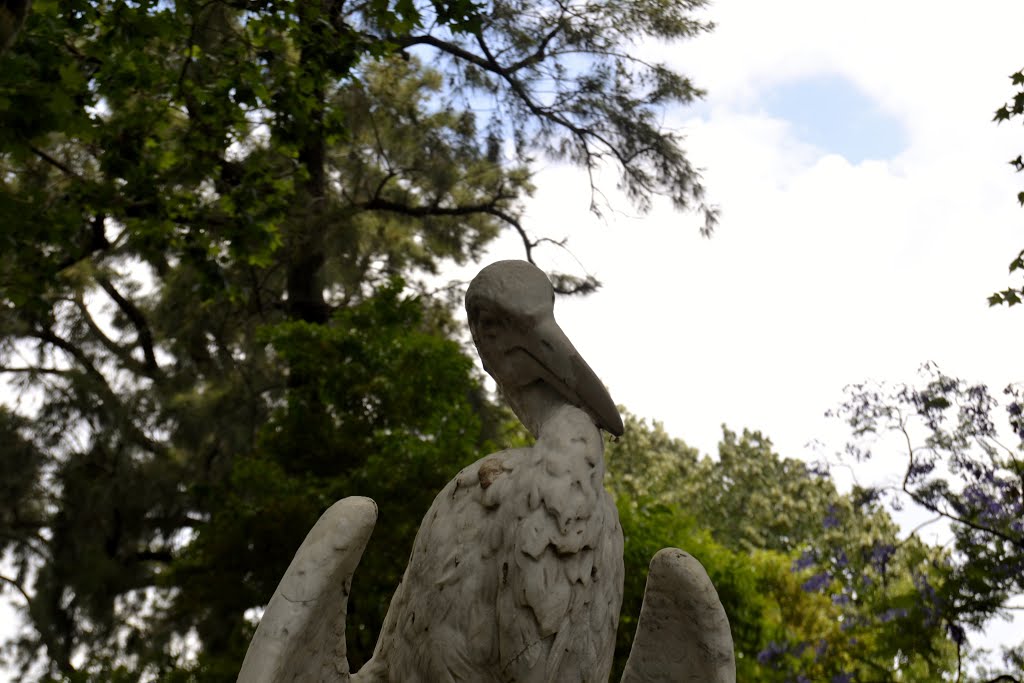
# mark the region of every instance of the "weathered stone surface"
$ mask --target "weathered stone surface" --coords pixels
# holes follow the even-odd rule
[[[324,513],[309,533],[297,552],[267,607],[247,652],[238,679],[239,683],[271,683],[298,682],[339,683],[349,680],[345,635],[345,620],[351,579],[376,521],[377,507],[373,500],[363,497],[348,497],[336,503]]]
[[[439,493],[419,530],[405,576],[392,602],[369,671],[388,680],[405,682],[472,681],[483,683],[521,681],[606,681],[611,667],[623,582],[623,539],[615,505],[603,485],[604,467],[601,428],[620,434],[623,426],[610,395],[553,319],[554,292],[545,274],[527,262],[505,261],[486,267],[470,285],[466,298],[470,329],[487,371],[495,378],[514,411],[538,439],[533,447],[492,454],[463,470]]]
[[[547,420],[535,447],[493,453],[461,471],[439,494],[420,528],[405,576],[393,600],[370,667],[372,679],[409,682],[470,681],[484,683],[512,681],[607,681],[622,595],[623,569],[622,533],[614,503],[603,487],[603,445],[599,431],[583,410],[565,404]],[[362,670],[352,680],[364,681]]]
[[[665,683],[669,682],[706,683],[736,683],[733,641],[727,617],[712,583],[702,565],[689,554],[674,548],[666,548],[657,553],[651,563],[638,628],[621,683]]]

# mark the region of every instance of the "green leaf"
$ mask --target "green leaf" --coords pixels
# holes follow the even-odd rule
[[[1014,96],[1013,102],[1013,106],[1012,110],[1014,115],[1018,115],[1024,113],[1024,91]]]
[[[1010,307],[1021,303],[1022,299],[1019,295],[1024,294],[1024,289],[1020,290],[1009,289],[995,293],[988,298],[989,306],[1004,304]]]
[[[1009,272],[1012,273],[1016,270],[1024,268],[1024,250],[1022,250],[1020,254],[1010,263],[1009,268]]]

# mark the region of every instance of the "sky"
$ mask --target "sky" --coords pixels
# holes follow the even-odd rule
[[[587,178],[578,171],[553,165],[540,170],[523,225],[536,234],[568,239],[572,255],[550,250],[538,258],[541,266],[594,273],[604,287],[591,297],[559,300],[555,316],[616,399],[638,416],[663,422],[668,432],[710,455],[716,452],[723,422],[733,430],[758,429],[771,438],[781,456],[814,459],[841,451],[849,432],[824,413],[842,400],[844,385],[865,381],[914,381],[923,362],[933,362],[948,374],[987,383],[996,390],[1024,378],[1019,361],[1024,309],[990,308],[985,297],[1012,284],[1006,267],[1024,245],[1024,211],[1015,200],[1024,183],[1007,162],[1024,150],[1024,126],[992,123],[994,111],[1014,94],[1009,75],[1024,66],[1019,30],[1024,24],[1024,2],[855,2],[720,0],[707,10],[717,29],[680,46],[641,46],[641,55],[667,60],[708,92],[703,103],[667,114],[665,122],[685,135],[689,157],[702,171],[709,200],[721,208],[721,223],[710,240],[698,236],[699,216],[676,213],[666,202],[640,217],[614,189],[614,176],[601,178],[612,208],[600,218],[590,215]],[[894,447],[854,471],[860,484],[892,482],[903,459]],[[971,639],[977,644],[1020,639],[1018,627],[999,622]],[[518,237],[508,236],[484,259],[523,258]],[[922,532],[934,542],[948,540],[940,524]],[[907,528],[924,518],[912,509],[902,520]],[[835,469],[840,484],[849,485],[850,471]],[[458,273],[472,278],[476,265]]]
[[[665,122],[685,135],[689,157],[702,169],[709,200],[721,208],[721,222],[710,240],[698,236],[699,216],[675,212],[664,202],[642,216],[613,191],[614,176],[601,178],[613,211],[590,215],[587,179],[580,171],[553,165],[541,169],[523,224],[536,234],[569,238],[570,255],[551,248],[540,254],[540,265],[594,273],[604,285],[593,297],[560,300],[555,313],[619,402],[638,415],[662,421],[671,432],[706,452],[714,452],[723,424],[764,430],[786,456],[799,456],[807,442],[830,431],[822,414],[841,399],[844,385],[868,379],[895,381],[914,379],[920,364],[930,360],[949,373],[1002,386],[1023,376],[1014,358],[1024,317],[1020,309],[989,308],[985,297],[1012,282],[1006,267],[1024,243],[1024,212],[1015,201],[1024,181],[1006,162],[1024,149],[1024,128],[992,122],[994,110],[1013,94],[1009,75],[1024,64],[1013,33],[1024,23],[1024,3],[979,3],[969,15],[934,16],[935,3],[733,2],[712,6],[715,31],[680,46],[648,48],[682,70],[709,92],[697,107],[668,113]],[[523,257],[518,238],[510,235],[491,250],[486,260]]]
[[[540,253],[541,266],[586,268],[604,283],[592,297],[559,300],[555,314],[575,345],[607,385],[614,399],[639,416],[663,422],[670,433],[706,453],[715,453],[723,422],[733,429],[758,429],[771,438],[781,456],[814,458],[821,454],[804,446],[817,439],[828,452],[841,449],[846,432],[823,414],[841,400],[843,387],[852,382],[913,380],[920,364],[932,360],[948,373],[1000,387],[1024,377],[1018,361],[1024,310],[987,307],[986,296],[1010,284],[1006,266],[1024,245],[1024,210],[1015,203],[1024,181],[1006,162],[1024,150],[1024,126],[992,123],[993,112],[1014,93],[1008,76],[1024,66],[1020,39],[1024,2],[988,0],[971,3],[720,0],[706,11],[718,28],[680,46],[638,45],[641,55],[667,60],[709,92],[702,104],[666,114],[665,123],[684,134],[690,159],[702,169],[709,200],[721,208],[721,223],[712,239],[699,237],[700,216],[676,213],[664,202],[642,217],[613,191],[614,177],[601,178],[613,209],[600,218],[588,213],[590,195],[584,174],[561,166],[540,167],[536,194],[527,204],[525,226],[537,234],[568,239],[574,257],[554,251]],[[891,477],[896,452],[857,473],[864,484]],[[513,236],[498,242],[486,259],[522,258],[522,246]],[[1009,639],[1013,627],[996,625],[981,640]],[[10,613],[0,610],[0,623],[10,623]],[[470,277],[477,266],[451,275]]]
[[[821,419],[851,381],[913,379],[921,362],[934,361],[946,372],[1002,385],[1023,378],[1015,359],[1023,318],[1019,309],[989,308],[985,297],[1010,283],[1007,265],[1024,244],[1024,212],[1015,202],[1024,180],[1006,162],[1024,149],[1022,126],[992,123],[993,111],[1013,94],[1008,75],[1024,65],[1012,33],[1024,23],[1024,4],[996,3],[972,5],[973,16],[921,17],[935,3],[768,3],[732,1],[710,8],[716,31],[661,54],[709,91],[705,102],[692,110],[669,113],[669,123],[684,133],[690,157],[702,169],[709,200],[721,207],[721,223],[712,239],[698,236],[699,216],[676,213],[665,202],[643,217],[610,191],[613,211],[600,218],[588,214],[587,179],[577,171],[552,165],[537,175],[537,194],[528,205],[525,225],[537,234],[568,238],[574,258],[603,281],[603,290],[589,298],[561,300],[555,312],[619,401],[638,415],[663,421],[670,431],[707,452],[715,450],[722,423],[766,431],[785,455],[795,455],[828,424]],[[518,240],[509,236],[487,258],[521,258]],[[570,256],[551,250],[541,256],[541,264],[579,269]]]

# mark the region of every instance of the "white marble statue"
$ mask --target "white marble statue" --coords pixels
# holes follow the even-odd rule
[[[332,506],[319,520],[296,555],[267,608],[248,651],[238,680],[242,683],[286,682],[489,683],[605,683],[611,667],[623,585],[623,538],[615,505],[603,485],[604,471],[602,429],[616,436],[623,432],[622,420],[605,388],[553,320],[553,288],[542,271],[525,261],[502,261],[486,267],[472,282],[465,296],[470,328],[486,370],[494,377],[511,407],[537,440],[533,447],[492,453],[464,469],[438,494],[419,529],[405,575],[393,598],[372,659],[358,673],[350,674],[345,653],[345,613],[351,578],[376,519],[376,505],[367,498],[347,498]],[[735,675],[730,627],[714,589],[700,564],[682,551],[666,548],[652,560],[641,618],[622,682],[687,681],[734,683]]]

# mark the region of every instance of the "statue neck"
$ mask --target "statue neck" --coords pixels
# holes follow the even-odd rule
[[[528,385],[505,392],[505,397],[517,416],[535,438],[539,439],[550,420],[560,408],[571,404],[565,398],[548,384],[542,381],[536,381]]]

